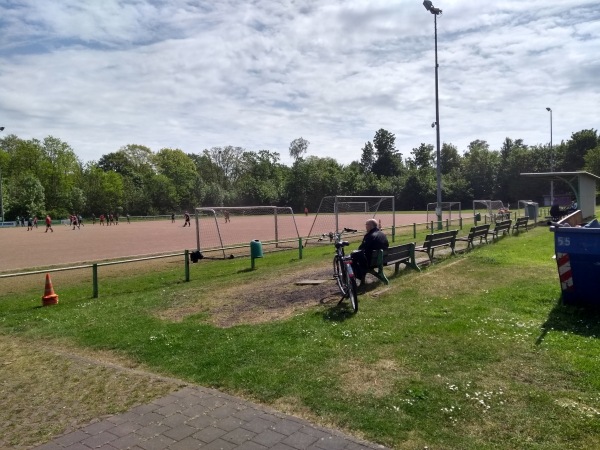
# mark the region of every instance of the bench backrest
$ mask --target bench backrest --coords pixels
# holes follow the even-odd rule
[[[414,255],[414,251],[415,243],[408,243],[402,245],[391,247],[383,251],[383,257],[384,261],[393,261],[401,259],[408,258]]]
[[[415,242],[409,243],[391,247],[387,249],[376,252],[373,252],[372,258],[371,265],[377,265],[379,262],[379,258],[380,253],[382,258],[381,263],[386,264],[390,261],[394,261],[411,258],[414,254]]]
[[[494,231],[499,232],[497,231],[502,231],[509,230],[512,223],[512,220],[508,219],[510,220],[506,220],[499,222],[497,222],[495,226]]]
[[[523,225],[527,225],[529,218],[530,217],[527,216],[523,217],[517,218],[516,224],[514,225],[518,227]]]
[[[489,232],[490,224],[485,224],[481,225],[478,225],[471,228],[469,233],[467,238],[471,239],[484,236],[487,236],[488,232]]]
[[[426,236],[423,246],[425,248],[431,248],[448,245],[453,245],[455,241],[458,230],[453,230],[444,232],[437,233],[433,233]]]

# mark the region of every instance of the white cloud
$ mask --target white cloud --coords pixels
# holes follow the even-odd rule
[[[310,141],[309,154],[334,157],[344,164],[359,159],[362,146],[382,127],[397,135],[397,148],[407,155],[422,142],[435,144],[435,130],[429,126],[435,119],[433,18],[417,0],[375,1],[319,1],[271,0],[206,2],[121,0],[40,2],[32,0],[14,0],[0,3],[0,125],[22,138],[55,136],[69,143],[83,160],[96,160],[128,143],[144,144],[156,151],[167,146],[194,153],[213,146],[234,145],[253,150],[267,149],[280,152],[285,163],[290,141],[301,136]],[[455,144],[461,151],[474,139],[484,139],[498,149],[505,137],[522,138],[531,145],[549,142],[547,105],[554,109],[554,142],[569,138],[572,132],[597,127],[597,106],[600,102],[596,79],[600,63],[600,12],[592,0],[551,0],[474,2],[463,0],[433,1],[445,12],[438,18],[440,78],[440,129],[443,141]]]

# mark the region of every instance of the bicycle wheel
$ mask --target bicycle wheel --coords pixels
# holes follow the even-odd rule
[[[348,288],[347,291],[347,295],[350,301],[351,306],[354,312],[354,313],[358,312],[358,299],[357,288],[356,277],[352,276],[346,270],[345,276],[346,284]]]
[[[347,292],[346,283],[344,277],[346,273],[345,267],[343,262],[340,257],[336,255],[333,260],[333,265],[334,275],[333,275],[340,291],[343,296],[347,296]]]

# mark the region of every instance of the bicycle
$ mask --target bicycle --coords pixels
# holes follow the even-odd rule
[[[348,298],[355,314],[358,310],[358,299],[356,278],[352,266],[351,255],[345,255],[344,248],[349,245],[349,242],[341,240],[343,232],[356,232],[356,230],[344,228],[342,232],[333,233],[335,251],[335,255],[333,261],[333,276],[336,281],[342,297],[338,304],[340,304],[344,299]]]

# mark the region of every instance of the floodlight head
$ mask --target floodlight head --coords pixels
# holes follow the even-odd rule
[[[553,110],[549,107],[546,107],[547,112],[548,111],[552,111]]]
[[[432,129],[433,128],[436,126],[436,122],[433,122],[431,125]]]
[[[434,7],[431,0],[424,0],[423,3],[424,7],[430,12],[435,15],[440,15],[442,12],[442,10],[438,8]]]
[[[0,127],[0,131],[3,131],[5,127]]]

